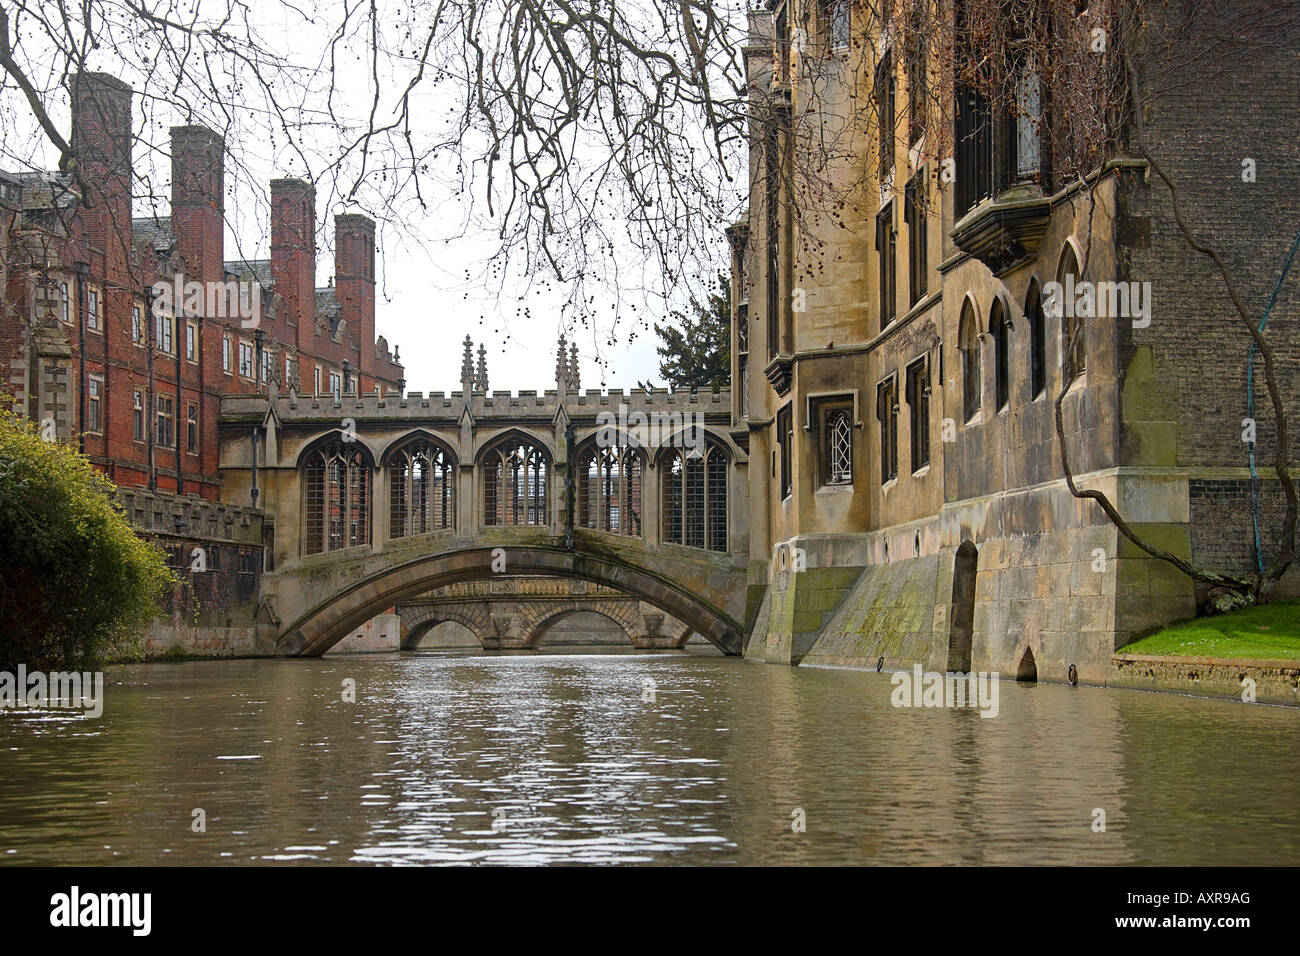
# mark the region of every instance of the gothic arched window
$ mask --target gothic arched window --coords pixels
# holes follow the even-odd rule
[[[599,447],[592,445],[577,457],[577,525],[584,528],[640,537],[642,529],[642,484],[644,456],[638,449],[621,446]]]
[[[303,466],[303,484],[305,503],[304,554],[314,554],[369,544],[371,460],[364,449],[355,442],[346,442],[338,439],[320,446],[308,454]]]
[[[397,538],[451,529],[455,527],[455,464],[451,454],[439,445],[426,439],[415,439],[389,455],[386,466],[389,472],[390,512],[389,537]]]
[[[1067,242],[1063,251],[1058,268],[1057,279],[1062,291],[1058,296],[1058,302],[1062,306],[1064,371],[1065,381],[1069,382],[1086,371],[1086,327],[1084,318],[1076,314],[1074,291],[1082,279],[1079,273],[1078,261],[1072,246]]]
[[[502,525],[546,525],[548,521],[548,499],[550,492],[550,459],[545,449],[517,436],[496,445],[484,455],[482,469],[484,492],[483,524],[487,526]]]
[[[1008,406],[1010,398],[1010,359],[1009,336],[1011,329],[1010,320],[1000,298],[995,300],[991,311],[989,327],[994,339],[995,411],[1000,411]]]
[[[669,449],[662,464],[662,538],[666,542],[715,551],[727,551],[727,482],[728,460],[726,453],[719,447],[710,443],[702,455],[696,450]]]
[[[1030,344],[1031,398],[1036,400],[1046,389],[1046,336],[1045,319],[1040,288],[1036,279],[1032,279],[1026,299],[1025,314],[1029,322]]]
[[[961,355],[963,410],[964,420],[969,421],[979,411],[981,402],[981,374],[979,332],[977,318],[968,300],[963,307],[959,327],[959,350]]]

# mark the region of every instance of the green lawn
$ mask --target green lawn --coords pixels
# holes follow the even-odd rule
[[[1263,606],[1247,608],[1221,615],[1201,618],[1175,625],[1121,648],[1119,653],[1161,656],[1191,656],[1236,659],[1300,659],[1300,601],[1285,601]]]

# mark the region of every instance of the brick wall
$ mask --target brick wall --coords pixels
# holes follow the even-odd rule
[[[90,73],[73,78],[72,135],[95,205],[83,208],[56,173],[40,174],[30,181],[6,175],[6,183],[52,193],[48,203],[6,199],[5,218],[18,217],[4,235],[3,307],[0,313],[0,374],[18,406],[34,418],[53,417],[61,439],[75,443],[117,483],[218,498],[218,424],[221,394],[245,394],[267,389],[256,368],[252,377],[238,375],[238,343],[256,348],[255,329],[243,327],[242,317],[207,300],[191,309],[180,301],[167,350],[153,316],[154,283],[193,280],[215,284],[231,278],[224,257],[224,139],[204,127],[182,126],[171,129],[172,215],[131,219],[132,91],[115,77]],[[338,217],[345,226],[336,261],[345,280],[344,325],[317,321],[314,187],[297,179],[272,181],[271,261],[258,278],[267,289],[259,328],[276,377],[284,379],[286,354],[295,358],[301,385],[309,391],[316,362],[337,372],[349,362],[355,391],[397,387],[404,373],[374,332],[374,223],[360,215]],[[173,442],[166,448],[157,442],[158,398],[170,403]],[[223,370],[223,341],[231,341],[231,373]],[[98,388],[98,428],[93,423],[91,380]],[[193,407],[196,443],[190,446],[188,417]],[[100,303],[93,322],[87,317],[92,296]],[[193,350],[186,339],[193,324]]]

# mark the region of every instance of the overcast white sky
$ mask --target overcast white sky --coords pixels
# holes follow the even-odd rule
[[[521,273],[492,277],[487,262],[497,246],[476,205],[477,221],[452,187],[440,188],[436,172],[423,184],[425,208],[412,201],[378,222],[377,332],[399,348],[410,390],[457,390],[464,336],[486,345],[491,389],[553,389],[557,338],[562,328],[574,326],[561,311],[571,290]],[[238,98],[188,117],[137,94],[134,121],[141,138],[134,148],[137,177],[136,216],[152,211],[139,194],[151,192],[163,198],[153,211],[166,216],[170,171],[166,150],[168,126],[195,121],[228,131],[226,259],[269,257],[267,186],[270,178],[311,174],[254,102]],[[583,387],[635,387],[640,380],[666,385],[659,375],[652,321],[664,319],[669,306],[637,290],[658,286],[639,256],[618,254],[619,287],[587,288],[600,328],[578,326],[571,336],[579,348]],[[327,32],[337,26],[339,4],[324,2],[319,10],[271,3],[252,7],[255,27],[267,48],[285,51],[305,72],[284,87],[291,105],[316,122],[321,114],[314,68],[324,65]],[[58,157],[38,132],[18,92],[10,86],[0,107],[0,166],[11,168],[54,167]],[[343,119],[367,115],[374,86],[368,73],[368,28],[359,28],[336,59],[335,109]],[[346,211],[362,211],[334,200],[348,183],[317,179],[318,287],[333,274],[333,215]],[[107,42],[91,53],[90,66],[123,78],[138,90],[145,84],[135,64],[150,61],[150,52]],[[420,125],[431,131],[464,94],[464,83],[433,87],[414,104],[412,114]],[[380,1],[382,23],[398,37],[407,17],[418,34],[420,5]],[[318,169],[337,151],[337,137],[324,130],[308,137],[309,162]],[[719,230],[712,260],[683,265],[685,273],[709,277],[728,260],[725,241]],[[381,87],[397,87],[412,60],[397,54]],[[56,104],[54,121],[67,130],[69,120],[65,104]],[[627,223],[612,220],[605,225],[611,236],[623,235]],[[56,68],[37,81],[54,86],[61,80]],[[248,84],[232,69],[227,81]],[[674,305],[685,307],[685,289]],[[400,36],[388,45],[399,50]]]

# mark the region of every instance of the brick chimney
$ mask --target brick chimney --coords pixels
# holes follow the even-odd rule
[[[315,315],[315,190],[311,184],[298,179],[277,179],[271,181],[271,273],[275,291],[284,302],[283,312],[287,330],[296,324],[296,343],[299,349],[312,349]]]
[[[133,93],[130,86],[113,76],[102,73],[80,73],[72,76],[72,149],[80,168],[90,206],[81,216],[87,241],[93,247],[104,251],[106,279],[128,286],[127,258],[132,242],[131,204],[132,137],[131,118]]]
[[[203,126],[181,126],[171,128],[172,174],[172,225],[187,278],[205,282],[222,282],[224,272],[223,221],[224,168],[224,138]]]
[[[375,342],[375,223],[369,217],[358,214],[344,214],[335,216],[335,292],[342,318],[357,336],[359,351],[359,372],[371,378],[376,371]]]

